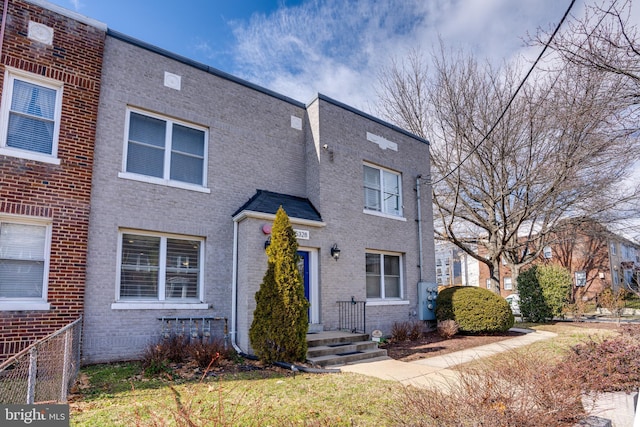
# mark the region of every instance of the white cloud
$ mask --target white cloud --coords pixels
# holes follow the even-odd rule
[[[523,39],[528,31],[533,33],[538,26],[548,27],[557,24],[569,2],[526,0],[515,2],[508,0],[452,0],[435,2],[419,0],[393,0],[381,2],[374,0],[311,0],[294,7],[282,7],[270,15],[256,14],[247,22],[231,22],[237,42],[235,54],[236,68],[233,72],[247,79],[304,102],[308,101],[319,92],[361,109],[374,103],[376,76],[381,67],[395,57],[402,58],[410,49],[419,48],[429,50],[438,43],[439,35],[448,47],[469,49],[480,58],[487,58],[494,62],[513,59],[517,52],[525,52]],[[538,50],[529,48],[530,56]]]

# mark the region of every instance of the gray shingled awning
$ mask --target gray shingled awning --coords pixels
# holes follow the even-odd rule
[[[296,218],[314,221],[323,222],[320,214],[309,200],[305,198],[290,195],[262,190],[257,190],[256,194],[232,215],[232,218],[244,211],[250,211],[271,214],[275,214],[281,205],[290,218]]]

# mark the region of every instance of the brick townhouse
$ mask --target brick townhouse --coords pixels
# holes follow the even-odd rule
[[[418,282],[434,282],[435,269],[430,188],[421,177],[429,176],[429,146],[427,141],[321,94],[306,104],[110,30],[106,36],[91,206],[83,352],[85,364],[138,357],[149,343],[170,332],[222,336],[226,322],[230,339],[242,352],[251,352],[248,335],[258,290],[267,265],[265,249],[277,207],[284,206],[297,233],[306,294],[310,302],[310,331],[340,329],[339,301],[366,301],[366,333],[376,329],[388,334],[394,322],[418,319]]]
[[[42,1],[10,0],[1,4],[3,15],[0,44],[0,243],[0,359],[70,323],[82,315],[86,276],[87,245],[95,136],[106,25]]]
[[[147,345],[172,329],[204,336],[226,334],[240,351],[251,351],[248,335],[257,292],[266,268],[265,248],[277,207],[284,206],[297,233],[306,295],[310,302],[310,331],[341,329],[339,302],[366,302],[361,328],[389,333],[393,322],[419,318],[418,283],[434,282],[435,273],[430,189],[423,177],[429,176],[429,142],[321,94],[306,104],[110,30],[103,24],[42,1],[10,1],[3,26],[0,158],[0,325],[3,352],[11,352],[83,316],[83,355],[85,363],[139,358]]]

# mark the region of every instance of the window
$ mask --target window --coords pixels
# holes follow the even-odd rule
[[[13,219],[4,220],[0,217],[0,309],[35,310],[48,310],[47,297],[47,290],[51,228],[49,224],[37,221]]]
[[[378,212],[384,214],[396,216],[402,216],[401,177],[398,173],[364,164],[364,208],[366,212]]]
[[[513,289],[512,284],[512,278],[510,277],[505,277],[504,280],[504,290],[511,290]]]
[[[149,181],[163,184],[178,183],[184,183],[189,185],[204,186],[206,182],[207,134],[205,129],[154,115],[129,110],[128,119],[128,129],[124,168],[126,173],[147,176]]]
[[[549,246],[545,246],[543,249],[543,257],[546,259],[551,259],[552,257],[552,248]]]
[[[490,290],[491,288],[491,279],[489,278],[487,278],[485,284],[486,282],[486,289]]]
[[[616,255],[617,253],[617,244],[614,242],[612,242],[611,245],[611,253],[612,255]]]
[[[587,280],[586,271],[577,271],[574,273],[575,279],[575,286],[578,287],[585,287],[586,285]]]
[[[2,137],[0,143],[1,153],[13,156],[55,163],[60,163],[57,159],[57,144],[60,122],[62,95],[62,83],[15,70],[7,70],[3,89],[2,110]]]
[[[203,266],[201,261],[203,257],[203,239],[187,238],[179,236],[168,236],[157,234],[139,234],[132,232],[122,232],[121,237],[121,252],[119,269],[120,273],[119,282],[119,300],[196,302],[200,301]]]
[[[366,294],[368,299],[402,299],[402,294],[401,256],[397,255],[382,253],[366,253]]]

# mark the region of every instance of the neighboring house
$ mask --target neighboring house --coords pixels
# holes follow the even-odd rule
[[[106,31],[106,25],[44,2],[12,0],[0,6],[7,5],[6,16],[1,25],[0,56],[1,101],[0,106],[0,360],[77,319],[82,315],[85,288],[87,243],[95,133],[99,96],[103,47]]]
[[[605,227],[596,222],[586,222],[574,223],[567,221],[557,227],[556,232],[548,238],[548,244],[542,250],[536,264],[557,264],[571,271],[573,282],[571,298],[586,301],[593,300],[604,288],[613,286],[614,288],[634,286],[638,285],[637,279],[640,268],[640,245],[610,231]],[[502,297],[517,292],[516,285],[512,280],[510,267],[504,261],[500,268],[501,290]],[[489,273],[486,265],[480,265],[481,286],[490,288]]]
[[[480,271],[479,261],[466,253],[450,242],[436,241],[435,246],[436,270],[436,282],[438,286],[450,286],[454,285],[471,286],[479,286],[479,269]]]
[[[265,249],[277,207],[283,205],[297,234],[306,293],[311,303],[310,330],[340,329],[338,301],[366,301],[366,333],[378,328],[388,335],[394,322],[417,319],[417,285],[419,281],[435,282],[431,188],[420,178],[430,176],[429,145],[425,140],[346,105],[321,95],[305,104],[109,30],[105,45],[90,220],[88,271],[83,348],[84,363],[112,361],[139,357],[147,345],[169,332],[223,335],[225,318],[231,340],[241,351],[251,352],[248,334],[255,306],[255,296],[267,267]]]

